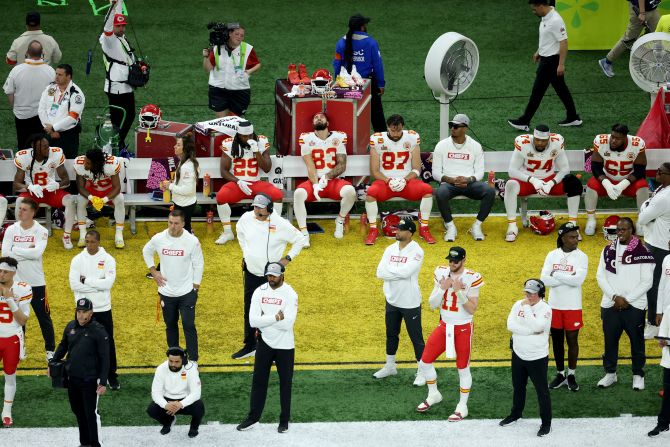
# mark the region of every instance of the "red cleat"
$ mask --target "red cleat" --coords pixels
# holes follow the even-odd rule
[[[311,81],[310,77],[307,73],[306,66],[302,63],[298,65],[299,84],[301,82],[306,85],[310,85]]]
[[[300,82],[300,77],[296,69],[296,65],[294,64],[289,64],[287,78],[290,83],[294,85],[298,85]]]
[[[11,416],[3,416],[2,419],[3,427],[5,428],[9,428],[13,426],[13,420]]]
[[[436,242],[435,238],[432,235],[428,226],[421,226],[419,232],[420,237],[424,239],[428,244],[435,244]]]
[[[365,244],[368,245],[374,245],[375,242],[378,237],[379,233],[377,228],[375,226],[374,228],[370,228],[367,236],[365,240]]]

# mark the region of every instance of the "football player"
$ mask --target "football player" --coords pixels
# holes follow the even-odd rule
[[[428,396],[416,409],[420,412],[426,412],[433,406],[442,401],[442,396],[437,387],[437,375],[433,362],[445,351],[447,358],[455,358],[459,376],[460,392],[460,399],[453,414],[447,419],[451,422],[457,422],[468,416],[467,404],[472,383],[472,376],[469,368],[473,333],[473,316],[477,309],[480,291],[485,282],[480,274],[465,267],[466,250],[458,246],[450,248],[447,258],[449,266],[438,266],[434,273],[434,287],[429,298],[429,304],[432,309],[440,307],[440,321],[427,340],[419,366],[428,387]]]
[[[608,195],[610,199],[616,200],[622,195],[629,197],[635,197],[638,210],[649,197],[649,190],[645,172],[647,163],[645,151],[645,142],[639,137],[628,135],[629,130],[627,126],[622,124],[614,124],[610,134],[601,134],[596,136],[593,143],[593,150],[591,161],[593,177],[588,181],[584,199],[587,216],[587,222],[585,228],[585,233],[590,236],[595,234],[597,225],[595,213],[598,197]],[[637,231],[639,236],[644,236],[639,232],[643,229],[639,227]]]
[[[220,161],[221,177],[228,182],[221,187],[216,196],[218,213],[223,226],[223,231],[215,243],[222,245],[234,239],[234,235],[231,227],[231,212],[230,203],[236,203],[244,199],[251,199],[260,192],[269,196],[274,203],[274,209],[281,216],[283,194],[281,190],[266,181],[260,181],[261,170],[266,173],[270,172],[272,165],[270,154],[270,145],[266,136],[255,134],[253,126],[249,121],[239,120],[237,127],[237,132],[234,137],[222,140],[222,155]]]
[[[368,235],[365,241],[366,245],[373,245],[378,237],[377,219],[378,211],[377,201],[385,201],[394,197],[401,197],[407,200],[415,201],[420,200],[420,226],[419,235],[428,243],[433,245],[436,241],[430,232],[428,224],[433,201],[431,186],[421,180],[420,135],[412,130],[404,130],[404,118],[399,115],[392,115],[387,120],[387,132],[374,133],[371,137],[370,144],[370,166],[371,176],[375,179],[367,191],[365,207],[370,226]]]
[[[16,389],[16,372],[23,350],[24,339],[23,328],[30,314],[30,304],[32,297],[32,290],[27,283],[13,281],[19,264],[16,259],[9,257],[1,257],[0,262],[0,359],[3,365],[4,377],[4,403],[1,418],[5,428],[13,426],[12,407]]]
[[[64,225],[63,244],[66,249],[72,249],[71,234],[75,218],[75,197],[65,191],[70,185],[69,176],[64,164],[65,158],[62,148],[49,146],[49,141],[46,134],[35,134],[28,139],[33,149],[27,149],[17,152],[14,159],[14,163],[17,168],[13,183],[13,189],[15,193],[20,193],[16,204],[18,208],[22,197],[30,197],[39,204],[44,203],[54,208],[64,208],[65,220]]]
[[[315,131],[301,134],[299,141],[301,150],[301,154],[307,168],[308,179],[298,185],[294,193],[294,210],[299,229],[305,236],[309,247],[309,235],[306,222],[307,216],[305,202],[319,201],[323,198],[327,198],[340,201],[340,211],[336,219],[334,237],[340,240],[344,235],[344,222],[346,217],[356,201],[356,191],[350,182],[340,177],[346,169],[346,147],[347,137],[346,133],[337,131],[329,131],[328,127],[329,123],[326,113],[320,112],[313,116],[312,124]]]
[[[114,217],[116,225],[115,242],[115,248],[122,249],[125,245],[123,235],[125,212],[124,198],[122,193],[119,175],[121,168],[121,162],[118,157],[107,156],[99,149],[92,149],[74,159],[74,167],[79,194],[77,201],[77,208],[78,224],[80,235],[78,243],[78,247],[82,248],[86,246],[85,238],[86,230],[86,208],[89,202],[99,211],[106,204],[112,203],[114,207]]]
[[[533,134],[526,134],[516,137],[514,144],[515,148],[513,152],[508,170],[510,179],[506,182],[504,200],[508,221],[508,225],[505,240],[509,242],[514,242],[518,236],[517,217],[517,196],[523,197],[534,194],[557,196],[566,195],[569,221],[576,224],[581,193],[583,188],[579,179],[570,173],[569,163],[564,148],[564,138],[559,134],[550,133],[549,126],[539,123],[535,128]]]

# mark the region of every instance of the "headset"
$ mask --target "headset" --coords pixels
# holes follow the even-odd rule
[[[544,298],[546,289],[545,284],[540,279],[534,278],[529,278],[524,284],[524,289],[528,283],[531,282],[535,282],[540,288],[539,292],[538,290],[538,295],[540,298]]]
[[[166,352],[166,356],[180,356],[182,359],[182,367],[186,366],[188,363],[188,351],[178,346],[173,346],[175,347],[169,347]]]
[[[259,195],[262,196],[267,199],[268,203],[266,206],[267,211],[271,214],[272,214],[274,209],[273,208],[274,204],[270,196],[264,193],[258,193],[257,196]]]
[[[264,270],[264,276],[267,276],[267,270],[270,265],[276,264],[280,266],[280,270],[281,274],[284,274],[285,272],[285,266],[279,262],[268,262],[265,267]]]

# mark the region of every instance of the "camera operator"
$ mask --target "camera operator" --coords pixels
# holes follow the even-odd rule
[[[232,115],[244,116],[251,99],[249,76],[262,67],[253,46],[244,41],[245,29],[238,23],[210,23],[207,28],[212,30],[210,34],[210,43],[211,47],[203,50],[203,69],[209,73],[209,108],[215,112],[217,117]]]

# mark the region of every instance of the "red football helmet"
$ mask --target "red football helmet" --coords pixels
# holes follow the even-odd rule
[[[143,128],[152,129],[158,127],[159,122],[161,121],[162,115],[161,109],[157,105],[153,104],[147,104],[141,108],[140,113],[138,118],[140,127]]]
[[[555,222],[553,214],[549,211],[545,210],[540,212],[538,216],[531,216],[529,220],[530,220],[530,227],[533,232],[540,235],[546,235],[551,233],[555,228]]]
[[[615,241],[617,238],[617,225],[621,218],[617,215],[612,215],[607,217],[603,225],[603,232],[604,238],[608,241]]]
[[[318,69],[313,73],[311,81],[312,91],[313,94],[322,94],[326,93],[329,89],[332,81],[332,77],[330,73],[327,69]]]
[[[395,214],[390,214],[382,218],[382,229],[383,233],[386,237],[390,237],[395,238],[397,232],[398,226],[401,220],[399,216]]]

